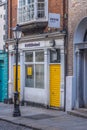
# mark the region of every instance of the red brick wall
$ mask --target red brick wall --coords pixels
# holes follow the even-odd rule
[[[64,6],[65,8],[64,1],[66,0],[48,0],[48,12],[52,13],[56,13],[60,14],[61,20],[61,24],[60,29],[50,29],[50,31],[64,30],[63,29],[64,21],[63,17],[64,11]],[[16,25],[17,21],[17,0],[8,0],[8,38],[11,38],[12,36],[12,32],[10,28],[14,27]],[[46,29],[44,31],[48,32],[49,30],[49,29],[47,26]]]
[[[16,25],[17,21],[17,0],[8,0],[8,38],[11,38],[12,36],[12,30],[11,29]]]
[[[51,13],[55,13],[60,14],[61,23],[60,27],[62,28],[60,28],[62,31],[63,27],[63,0],[49,0],[48,3],[48,12]],[[55,30],[55,29],[54,28],[54,30]]]

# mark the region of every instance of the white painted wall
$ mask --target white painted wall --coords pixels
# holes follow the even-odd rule
[[[64,68],[64,46],[61,46],[61,90],[60,88],[61,94],[61,106],[63,109],[64,105],[64,75],[65,75],[64,71],[65,73]]]
[[[12,57],[11,53],[9,53],[9,79],[8,84],[9,88],[8,86],[8,91],[9,95],[8,96],[9,98],[13,98],[13,91],[14,93],[13,89],[14,91],[13,86],[13,55]]]
[[[3,50],[3,46],[5,43],[3,39],[4,34],[5,36],[5,31],[4,27],[6,19],[5,21],[4,17],[5,13],[6,13],[4,8],[4,4],[0,4],[0,50]]]
[[[72,110],[72,78],[74,77],[71,76],[67,76],[66,79],[66,111],[68,111]]]
[[[30,88],[25,87],[24,90],[25,88],[25,95],[24,93],[25,97],[24,97],[26,101],[36,102],[37,103],[46,104],[46,99],[47,101],[46,96],[47,98],[46,92],[46,88],[44,89]]]

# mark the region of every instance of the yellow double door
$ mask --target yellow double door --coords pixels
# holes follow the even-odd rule
[[[53,107],[60,107],[60,90],[61,76],[61,65],[59,64],[51,64],[50,67],[50,106]]]
[[[15,82],[16,84],[15,80],[16,82],[16,66],[14,64],[13,69],[14,82],[13,80],[14,87],[14,92],[16,89]],[[18,65],[18,80],[17,78],[18,82],[18,91],[20,95],[20,65]]]

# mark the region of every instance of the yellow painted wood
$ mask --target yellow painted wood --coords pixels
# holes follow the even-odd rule
[[[50,67],[50,106],[55,107],[60,107],[60,90],[61,76],[61,65],[59,64],[51,64]]]
[[[20,94],[20,65],[18,65],[18,91]],[[15,84],[15,82],[16,74],[15,76],[16,72],[16,66],[14,64],[13,68],[14,80],[13,82],[14,86],[14,92],[16,88]]]

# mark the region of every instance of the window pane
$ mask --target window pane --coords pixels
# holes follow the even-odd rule
[[[25,54],[25,62],[33,62],[33,52],[28,52],[26,53]]]
[[[39,18],[43,18],[45,15],[45,1],[43,0],[38,0],[37,7],[37,17]]]
[[[86,42],[87,42],[87,30],[86,30],[83,41]]]
[[[36,79],[35,82],[36,80],[35,87],[38,88],[44,88],[44,65],[38,64],[40,65],[35,65],[35,75]]]
[[[60,63],[60,49],[55,49],[57,50],[51,50],[50,53],[50,63]]]
[[[35,55],[35,61],[38,62],[44,62],[44,52],[36,52]]]
[[[31,3],[35,1],[33,0],[27,0],[27,3],[30,4]]]
[[[44,2],[44,0],[38,0],[38,2]]]
[[[28,87],[34,87],[34,74],[33,65],[26,65],[25,68],[25,86]]]
[[[26,1],[24,0],[19,0],[19,5],[20,7],[24,6]]]
[[[21,1],[19,1],[19,7],[18,11],[19,17],[18,15],[19,21],[20,22],[26,22],[34,19],[34,4],[35,4],[34,0],[25,0],[27,1],[23,0]]]

